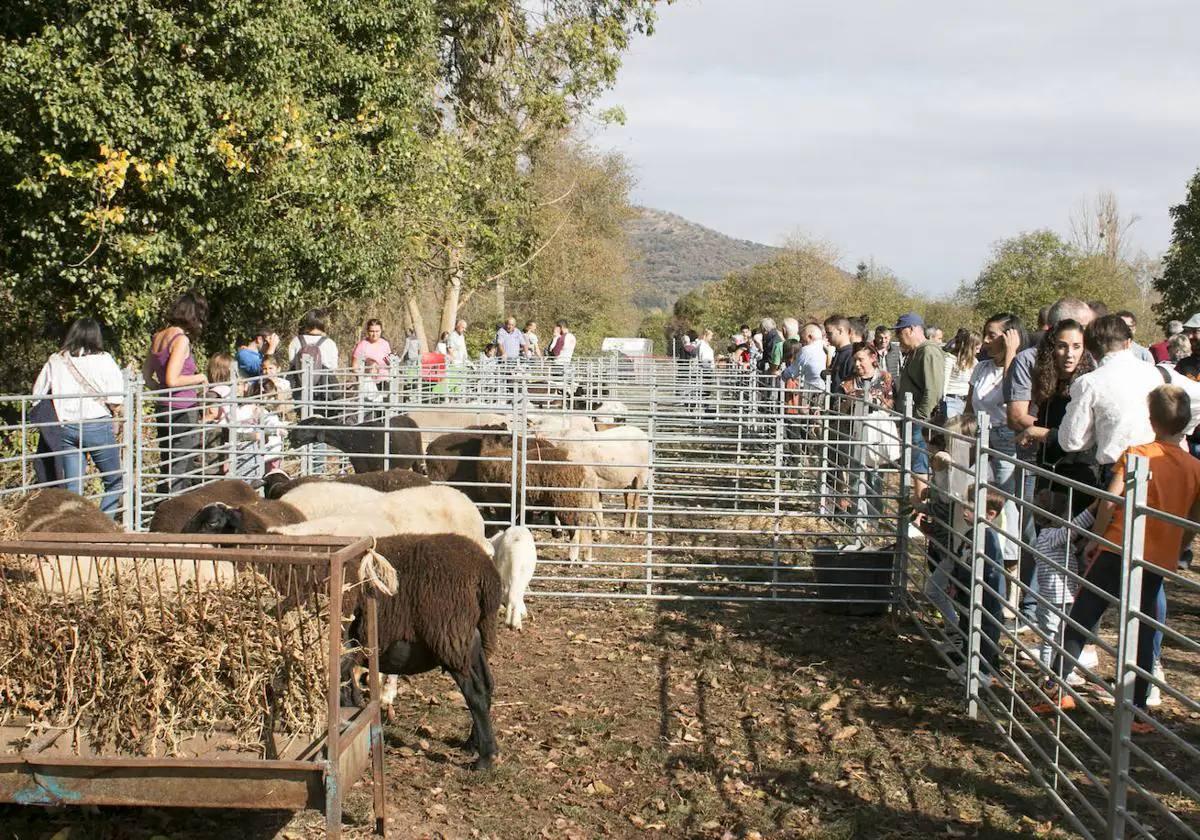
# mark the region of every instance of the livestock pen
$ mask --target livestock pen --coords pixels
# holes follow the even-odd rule
[[[445,372],[435,384],[419,370],[394,366],[385,372],[338,371],[321,389],[307,373],[295,379],[286,399],[252,379],[203,402],[217,420],[202,429],[174,428],[172,416],[155,408],[162,396],[128,384],[120,519],[131,529],[144,528],[160,499],[219,476],[255,478],[276,465],[294,475],[329,477],[346,470],[350,457],[385,468],[411,456],[407,441],[420,438],[420,469],[472,496],[494,529],[524,521],[535,529],[539,553],[525,633],[503,635],[497,682],[510,688],[498,706],[515,761],[535,761],[548,774],[573,766],[585,784],[569,810],[621,796],[586,765],[599,757],[597,744],[580,730],[574,758],[556,740],[548,755],[532,734],[549,719],[611,726],[624,745],[649,737],[669,746],[663,762],[694,744],[703,762],[721,762],[723,750],[755,747],[757,769],[771,762],[766,752],[840,757],[831,767],[809,761],[811,774],[842,776],[831,791],[814,778],[807,785],[837,799],[847,790],[867,803],[872,786],[924,784],[878,771],[857,771],[852,749],[866,737],[882,750],[903,726],[916,725],[915,744],[932,731],[955,739],[972,762],[984,761],[967,733],[971,717],[983,720],[1008,743],[1021,768],[1009,778],[1015,797],[1038,802],[1039,825],[1058,809],[1065,817],[1063,836],[1101,837],[1130,810],[1101,793],[1108,770],[1068,768],[1069,724],[1038,728],[1024,718],[1015,691],[1005,701],[979,678],[978,649],[989,619],[983,614],[982,528],[964,524],[963,514],[987,488],[987,473],[961,469],[950,513],[926,514],[951,532],[965,573],[965,635],[939,621],[928,592],[930,536],[912,528],[910,463],[915,430],[931,431],[909,414],[817,392],[788,396],[751,370],[707,369],[672,359],[576,359],[574,365],[499,365]],[[424,789],[469,792],[474,782],[413,770],[414,755],[441,756],[430,734],[437,729],[438,693],[416,680],[407,695],[417,707],[404,713],[421,738],[391,748],[391,759],[404,763],[412,784],[391,783],[402,800]],[[1193,836],[1191,783],[1176,763],[1158,764],[1175,793],[1156,781],[1153,796],[1174,819],[1144,836]],[[701,819],[699,803],[679,825],[653,805],[621,808],[624,829],[662,824],[687,834],[720,836],[731,828],[716,811]],[[763,681],[790,712],[762,708],[749,691],[734,705],[717,700],[757,672],[735,664],[746,652],[749,639],[773,665]],[[32,486],[37,430],[17,418],[4,429],[15,446],[0,462],[15,489]],[[587,681],[610,681],[641,698],[643,681],[658,685],[658,723],[642,718],[640,705],[609,716],[623,700]],[[800,725],[809,713],[820,728],[815,742],[795,734],[773,747],[744,714]],[[974,654],[960,689],[931,668],[946,649],[963,644]],[[1088,735],[1101,764],[1140,749],[1125,733],[1108,745]],[[958,449],[987,464],[986,430],[957,441]],[[301,420],[330,434],[320,441],[294,446],[289,434]],[[551,833],[590,829],[563,810],[543,823]],[[689,698],[681,708],[671,704],[678,667],[689,668]],[[792,813],[798,777],[765,799]],[[589,458],[571,447],[600,431],[608,436]],[[905,713],[897,720],[868,712],[881,697]],[[1082,779],[1090,784],[1082,805],[1059,790]],[[1112,649],[1128,650],[1128,636],[1141,620],[1134,611]],[[563,686],[542,684],[537,671],[565,668]],[[883,820],[898,812],[886,797],[866,810]],[[348,429],[366,430],[353,452],[338,447]],[[421,825],[446,828],[446,812],[419,813]],[[932,719],[912,716],[913,700],[941,712]],[[1181,679],[1174,689],[1186,707],[1197,694]],[[528,802],[537,798],[505,776],[500,783]],[[808,667],[811,661],[841,672],[827,682]],[[1021,726],[1038,734],[1041,753],[1021,741]],[[669,664],[693,649],[707,651],[695,663]],[[957,831],[965,827],[949,810],[940,818]],[[534,663],[521,650],[530,644],[545,653]],[[814,828],[795,816],[794,837]],[[597,709],[579,699],[590,690],[599,696]],[[932,808],[923,795],[911,795],[912,807]],[[94,477],[85,491],[99,499],[102,487]],[[718,707],[736,724],[732,729],[715,719]],[[1141,779],[1136,763],[1119,778]],[[1004,649],[1013,658],[1020,648],[1010,639]],[[773,824],[746,817],[760,832]],[[1179,751],[1194,749],[1185,731]],[[937,818],[919,822],[932,834]],[[450,447],[430,446],[457,434]],[[854,617],[889,614],[871,623]],[[920,761],[934,762],[932,745]]]

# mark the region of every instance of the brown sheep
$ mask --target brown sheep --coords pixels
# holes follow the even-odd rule
[[[46,488],[31,492],[20,505],[16,525],[21,532],[89,533],[120,533],[124,530],[92,502],[70,491],[56,488]]]
[[[452,676],[464,697],[472,718],[472,730],[465,747],[479,751],[475,769],[489,768],[497,751],[490,713],[494,683],[487,658],[496,644],[497,614],[501,604],[501,580],[491,560],[475,542],[456,534],[404,535],[379,539],[374,549],[390,562],[397,575],[396,594],[378,600],[379,654],[380,671],[389,675],[414,675],[441,667]],[[343,659],[343,674],[362,662],[361,646],[367,642],[361,588],[354,586],[348,588],[343,612],[353,616],[348,633],[348,650],[360,648]],[[350,680],[343,702],[362,706],[362,695],[356,683]],[[392,702],[394,680],[389,679],[389,686],[380,699],[385,706]]]
[[[564,450],[538,438],[527,438],[525,445],[527,463],[525,471],[527,485],[523,502],[535,507],[547,508],[565,526],[573,530],[572,543],[568,550],[570,562],[578,562],[581,546],[585,547],[587,561],[591,562],[593,554],[593,523],[597,530],[597,537],[602,538],[601,506],[595,473],[589,467],[570,463]],[[513,486],[511,444],[488,437],[481,444],[480,455],[486,458],[503,458],[499,460],[482,460],[477,462],[479,480],[485,483]],[[517,488],[520,501],[522,488]],[[518,448],[518,461],[522,455]]]
[[[366,487],[383,492],[388,492],[415,487],[429,486],[431,482],[427,477],[408,469],[396,469],[363,473],[352,473],[331,478],[312,476],[289,478],[285,473],[277,471],[268,474],[264,479],[264,494],[266,498],[274,500],[282,498],[285,494],[296,487],[315,482],[328,481]]]
[[[159,503],[149,524],[149,531],[159,533],[181,533],[189,521],[202,509],[208,505],[218,502],[233,507],[260,502],[259,494],[246,482],[234,479],[227,479],[212,482],[189,490],[177,496],[166,499]]]
[[[489,441],[489,447],[495,452],[503,451],[503,457],[511,459],[511,437],[506,426],[501,425],[471,426],[467,430],[442,435],[431,441],[427,451],[427,472],[432,482],[447,483],[457,487],[478,505],[491,509],[491,514],[485,518],[495,518],[495,507],[509,505],[511,500],[511,476],[506,481],[504,486],[479,486],[483,480],[480,475],[478,458],[485,438]]]

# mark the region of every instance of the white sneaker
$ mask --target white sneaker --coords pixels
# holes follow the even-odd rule
[[[1155,683],[1151,682],[1146,702],[1147,707],[1158,707],[1162,705],[1162,699],[1160,687]],[[1153,668],[1153,675],[1156,681],[1160,681],[1165,683],[1165,673],[1160,662],[1156,662]]]
[[[1067,677],[1066,682],[1068,686],[1075,687],[1079,687],[1085,685],[1087,681],[1085,677],[1075,670],[1073,670]]]
[[[1086,645],[1083,649],[1078,659],[1079,665],[1089,670],[1095,670],[1099,664],[1099,660],[1098,655],[1093,645]]]

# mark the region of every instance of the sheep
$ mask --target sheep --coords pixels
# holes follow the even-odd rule
[[[45,488],[31,493],[18,505],[16,518],[18,531],[28,533],[122,533],[123,529],[93,503],[73,492],[57,488]]]
[[[292,525],[305,521],[303,513],[287,502],[261,499],[253,503],[236,506],[231,506],[221,502],[213,502],[198,510],[181,529],[181,533],[198,534],[267,534],[274,528]]]
[[[494,559],[501,581],[506,626],[520,631],[527,613],[524,601],[525,591],[533,576],[537,560],[536,545],[531,531],[526,526],[514,526],[495,535],[492,539],[494,550]]]
[[[367,487],[383,492],[387,492],[414,487],[430,486],[430,479],[405,467],[374,472],[348,474],[334,477],[310,476],[291,478],[285,473],[277,470],[267,474],[264,478],[263,488],[265,497],[269,499],[279,499],[292,489],[302,485],[320,482],[332,482]]]
[[[501,604],[501,580],[489,557],[474,542],[455,534],[393,536],[378,540],[374,549],[389,561],[397,576],[396,594],[378,600],[379,667],[387,675],[413,675],[440,668],[448,672],[461,690],[473,721],[465,747],[479,752],[474,769],[490,768],[497,751],[490,714],[494,682],[487,657],[495,648],[497,615]],[[342,671],[343,675],[364,663],[361,647],[367,642],[361,588],[353,587],[346,593],[345,614],[351,618]],[[343,688],[343,705],[364,706],[363,695],[355,679]],[[394,697],[392,677],[379,701],[389,708]]]
[[[336,421],[323,417],[315,416],[301,420],[290,432],[290,445],[295,448],[317,443],[324,443],[346,453],[355,473],[365,473],[386,470],[396,467],[420,470],[422,466],[421,436],[413,419],[401,414],[387,419],[386,437],[383,418],[351,426],[335,425]]]
[[[311,516],[307,521],[271,529],[272,533],[295,536],[305,535],[364,536],[378,537],[405,534],[457,534],[473,541],[491,557],[493,549],[485,534],[485,523],[479,511],[466,495],[451,487],[441,486],[419,487],[382,494],[370,491],[374,496],[344,493],[349,487],[319,487],[309,484],[294,490],[283,499]],[[331,489],[337,491],[323,499],[313,499],[311,491],[322,491],[327,495]],[[313,515],[319,508],[336,510],[319,517]],[[367,488],[351,488],[358,492]],[[328,504],[316,505],[317,501]]]
[[[483,439],[490,438],[494,449],[507,449],[509,454],[503,457],[511,458],[511,436],[506,426],[502,425],[471,426],[466,430],[439,436],[431,442],[427,450],[427,474],[434,482],[458,485],[461,490],[479,505],[489,508],[510,504],[511,496],[511,479],[503,486],[480,486],[479,460]]]
[[[592,418],[585,415],[553,413],[531,413],[527,418],[529,428],[536,434],[552,439],[567,432],[576,430],[594,432],[596,428]]]
[[[565,451],[539,438],[528,438],[524,444],[527,458],[524,471],[527,483],[524,498],[532,506],[550,508],[562,524],[573,529],[572,542],[568,550],[568,557],[573,563],[578,561],[581,545],[586,547],[586,559],[591,563],[593,556],[593,522],[599,539],[603,539],[603,527],[596,475],[590,468],[570,463]],[[482,439],[480,453],[485,458],[499,458],[477,462],[480,482],[512,486],[513,478],[510,444],[499,442],[492,436]]]
[[[597,478],[599,487],[607,489],[625,490],[625,513],[622,527],[628,531],[636,526],[641,491],[649,485],[651,459],[649,436],[642,429],[631,426],[616,426],[591,433],[579,431],[566,432],[556,443],[566,452],[569,459],[577,463],[590,465]]]
[[[259,501],[258,493],[247,483],[236,479],[215,481],[189,490],[178,496],[166,499],[159,503],[149,524],[149,531],[160,533],[180,533],[184,527],[198,511],[210,504],[218,502],[234,507]]]
[[[420,430],[422,450],[427,452],[432,442],[449,431],[488,426],[497,426],[505,423],[510,416],[492,412],[474,411],[468,412],[425,409],[406,411],[406,416],[412,420]]]
[[[629,410],[623,402],[616,400],[607,400],[597,407],[594,414],[595,426],[597,430],[625,424]]]

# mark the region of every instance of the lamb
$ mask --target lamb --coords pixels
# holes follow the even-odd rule
[[[430,486],[430,479],[409,469],[397,468],[394,469],[363,473],[351,473],[330,478],[319,476],[310,476],[291,478],[283,471],[274,471],[265,475],[263,488],[265,497],[269,499],[280,499],[289,491],[301,485],[322,482],[332,482],[367,487],[383,492],[387,492],[414,487]]]
[[[623,402],[616,400],[607,400],[595,409],[595,428],[598,430],[624,424],[630,411]]]
[[[558,444],[573,462],[589,465],[594,472],[601,488],[625,491],[625,513],[622,527],[628,531],[636,526],[641,491],[648,486],[650,475],[650,442],[646,432],[634,426],[616,426],[591,433],[576,431],[566,433]]]
[[[397,415],[388,419],[386,433],[383,418],[352,426],[335,426],[332,419],[317,416],[306,418],[294,427],[290,434],[290,444],[294,448],[316,443],[324,443],[346,453],[355,472],[364,473],[389,470],[395,467],[421,470],[422,463],[421,437],[413,420],[405,415]]]
[[[528,438],[524,444],[527,460],[525,471],[527,483],[524,498],[529,505],[550,509],[562,524],[573,529],[572,542],[567,552],[571,562],[578,562],[581,546],[585,546],[588,563],[593,559],[593,523],[602,539],[603,523],[600,514],[601,509],[596,475],[590,468],[570,463],[565,451],[538,438]],[[500,443],[491,437],[482,439],[480,456],[501,459],[477,461],[480,482],[511,486],[513,479],[510,444]]]
[[[396,574],[396,593],[378,601],[379,669],[388,675],[415,675],[440,667],[449,673],[461,690],[471,715],[472,729],[464,747],[479,752],[474,769],[490,768],[497,751],[490,714],[494,681],[487,659],[496,641],[496,619],[501,603],[501,580],[489,557],[474,542],[455,534],[393,536],[379,540],[374,549],[389,561]],[[342,671],[346,673],[364,662],[361,648],[367,641],[361,589],[353,586],[347,593],[345,614],[352,617]],[[343,704],[364,706],[362,691],[352,679],[343,690]],[[394,678],[389,678],[389,685],[379,700],[389,708],[394,698]]]
[[[459,534],[475,542],[490,556],[492,552],[491,543],[486,539],[484,521],[478,510],[468,497],[451,487],[437,486],[415,487],[384,494],[369,488],[331,482],[306,483],[293,489],[279,502],[261,502],[253,508],[269,504],[279,505],[295,511],[300,519],[288,522],[266,522],[262,530],[247,530],[246,533],[271,533],[290,536],[362,536],[381,537],[402,534],[424,534],[447,533]],[[211,514],[220,527],[225,527],[217,514]],[[230,533],[219,530],[204,533]]]
[[[149,531],[160,533],[179,533],[198,511],[210,504],[218,502],[234,507],[254,503],[260,500],[257,492],[248,483],[235,479],[215,481],[189,490],[178,496],[166,499],[159,503],[149,524]]]
[[[502,589],[501,597],[504,605],[505,622],[509,627],[520,631],[527,612],[524,602],[524,594],[533,576],[537,560],[536,545],[531,531],[526,526],[514,526],[495,535],[492,539],[494,550],[494,560],[500,577]]]
[[[528,427],[538,435],[552,440],[569,431],[583,431],[594,432],[597,427],[590,416],[575,414],[547,413],[531,413],[528,417]]]

